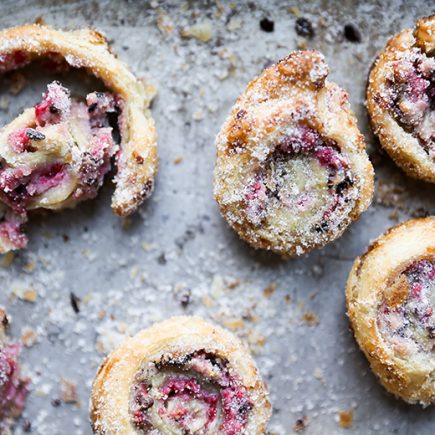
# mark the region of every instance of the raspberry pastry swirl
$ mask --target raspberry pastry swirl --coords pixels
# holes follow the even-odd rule
[[[339,237],[351,221],[357,219],[370,203],[373,189],[373,170],[366,154],[364,140],[357,127],[356,120],[350,109],[346,92],[327,80],[328,68],[322,55],[317,50],[294,53],[267,69],[251,83],[237,101],[216,139],[217,157],[215,172],[215,196],[223,215],[240,236],[255,247],[272,250],[285,256],[299,255],[321,246]]]
[[[29,379],[23,379],[20,375],[20,369],[18,359],[21,348],[19,344],[10,342],[7,338],[5,330],[8,324],[8,319],[4,310],[0,307],[0,434],[5,435],[11,434],[10,427],[12,423],[12,419],[20,416],[24,408],[26,399],[28,392]]]
[[[117,174],[115,178],[116,188],[112,200],[112,208],[118,215],[127,215],[135,211],[142,201],[152,193],[153,180],[157,170],[157,160],[154,122],[148,108],[155,91],[152,87],[139,80],[130,72],[125,64],[120,61],[112,54],[104,36],[94,30],[86,29],[75,31],[60,31],[47,26],[34,24],[15,27],[0,32],[0,73],[21,67],[38,58],[50,58],[57,62],[62,58],[73,68],[85,68],[101,80],[115,95],[121,109],[120,120],[121,148],[117,155]]]
[[[22,225],[26,222],[28,211],[42,208],[49,209],[59,209],[73,206],[80,201],[95,197],[103,182],[104,176],[110,168],[110,160],[118,147],[112,139],[112,128],[109,121],[113,119],[115,123],[119,110],[117,101],[111,94],[96,92],[88,95],[84,103],[70,98],[69,91],[56,82],[49,85],[41,103],[28,109],[0,131],[0,253],[26,246],[27,239],[22,230]]]
[[[110,354],[101,366],[94,382],[91,399],[91,417],[94,433],[101,434],[190,434],[215,435],[264,434],[270,413],[270,407],[265,386],[260,377],[253,361],[244,345],[231,333],[195,317],[175,317],[157,324],[129,339],[119,348]]]
[[[435,182],[435,27],[435,15],[418,20],[415,30],[406,29],[394,36],[388,43],[377,59],[370,73],[367,91],[367,107],[374,131],[378,136],[383,147],[397,164],[410,176],[431,182]]]
[[[356,259],[347,284],[347,304],[348,312],[356,339],[368,359],[373,370],[387,390],[409,402],[426,405],[435,404],[435,217],[408,221],[391,229],[375,241],[364,255]]]

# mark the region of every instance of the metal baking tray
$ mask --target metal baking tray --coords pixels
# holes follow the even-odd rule
[[[378,50],[382,48],[389,36],[431,12],[427,1],[277,1],[239,2],[213,1],[32,1],[17,0],[1,2],[0,26],[4,28],[42,18],[51,25],[68,29],[92,25],[106,34],[118,56],[159,88],[152,110],[157,124],[160,166],[155,193],[136,215],[120,221],[110,210],[110,197],[113,187],[108,179],[96,200],[84,203],[73,210],[34,216],[28,228],[30,243],[26,250],[2,259],[0,304],[6,306],[12,318],[11,336],[33,335],[37,342],[22,351],[23,370],[33,378],[26,411],[14,430],[18,434],[30,429],[32,434],[89,434],[88,401],[92,380],[104,355],[124,337],[166,317],[183,313],[198,314],[224,325],[248,341],[269,388],[274,410],[270,425],[271,434],[291,434],[296,421],[306,416],[306,434],[433,434],[435,430],[435,410],[408,405],[388,394],[378,383],[350,333],[345,312],[345,284],[353,259],[364,251],[369,242],[387,228],[410,217],[434,213],[434,186],[414,181],[403,175],[381,152],[369,130],[364,103],[364,92],[368,70]],[[257,252],[238,239],[221,217],[212,196],[212,175],[215,159],[214,138],[234,101],[253,77],[294,49],[312,47],[324,52],[331,71],[330,78],[348,91],[376,170],[376,194],[372,207],[335,242],[303,258],[285,261],[270,253]],[[23,72],[26,84],[18,95],[11,95],[11,77],[1,80],[1,121],[6,124],[24,108],[34,104],[52,76],[27,67]],[[301,16],[311,20],[315,34],[311,40],[295,33],[295,20]],[[92,87],[80,74],[59,77],[60,81]],[[352,42],[344,36],[344,25],[355,25],[361,42]],[[25,301],[26,288],[37,292],[36,302]],[[342,428],[351,414],[353,420],[349,429]],[[71,303],[71,295],[79,300],[75,311]]]

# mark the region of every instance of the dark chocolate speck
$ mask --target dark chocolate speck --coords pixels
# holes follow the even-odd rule
[[[302,17],[301,17],[296,20],[295,27],[296,33],[300,36],[311,39],[315,36],[315,32],[312,23],[309,19]]]
[[[344,27],[344,35],[347,40],[351,42],[358,43],[360,43],[362,39],[361,33],[359,29],[354,25],[350,23],[351,24],[346,24]]]
[[[274,31],[274,21],[273,21],[266,17],[266,18],[261,19],[260,23],[260,27],[262,31],[267,32],[269,33]]]

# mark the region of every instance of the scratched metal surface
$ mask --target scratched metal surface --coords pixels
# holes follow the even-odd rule
[[[279,434],[290,434],[297,418],[308,416],[307,434],[343,433],[366,434],[429,434],[434,432],[435,410],[407,405],[387,394],[376,380],[348,330],[345,308],[344,287],[353,259],[386,228],[413,215],[434,211],[434,187],[407,179],[387,158],[376,153],[377,146],[369,132],[362,98],[370,62],[389,36],[429,13],[427,1],[313,2],[200,2],[34,1],[2,1],[0,6],[0,28],[32,21],[40,15],[51,25],[67,28],[93,26],[106,33],[116,53],[139,75],[146,77],[160,89],[152,107],[158,130],[160,165],[155,194],[136,216],[123,223],[110,211],[111,182],[107,181],[98,198],[72,210],[33,217],[28,228],[30,243],[26,250],[17,254],[9,267],[0,268],[1,287],[0,300],[12,316],[12,336],[18,338],[28,327],[37,332],[38,342],[22,352],[23,367],[33,380],[25,416],[18,422],[14,433],[22,433],[28,421],[34,434],[89,434],[88,399],[93,376],[105,353],[127,333],[133,333],[159,319],[179,313],[195,313],[234,328],[235,332],[250,342],[256,360],[269,385],[274,411],[269,431]],[[313,21],[317,35],[306,44],[325,53],[333,80],[347,89],[376,165],[377,189],[390,194],[377,196],[376,202],[338,241],[306,257],[286,262],[271,254],[256,252],[238,239],[221,218],[212,197],[212,172],[215,158],[214,137],[236,97],[262,68],[305,43],[294,31],[297,12]],[[0,113],[3,124],[18,114],[25,106],[33,105],[52,76],[27,68],[25,72],[28,84],[17,97],[9,94],[9,82],[2,79],[1,95],[10,99],[9,109]],[[180,37],[180,30],[208,20],[213,35],[208,43]],[[77,384],[77,404],[62,403],[59,379],[63,377]],[[342,38],[343,25],[353,22],[362,32],[362,43],[351,43]],[[352,410],[353,422],[351,429],[342,429],[336,420],[340,410]],[[34,304],[18,297],[23,288],[34,288],[39,296]],[[260,30],[259,21],[266,16],[276,24],[273,33]],[[75,314],[70,304],[70,292],[81,298],[79,314]],[[81,76],[70,75],[59,78],[76,89]],[[319,324],[311,326],[302,320],[306,312],[314,312]],[[276,291],[265,298],[264,289],[276,282]],[[188,307],[179,303],[190,294]]]

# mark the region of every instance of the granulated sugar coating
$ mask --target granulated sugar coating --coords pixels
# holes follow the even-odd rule
[[[26,409],[14,433],[20,434],[31,425],[32,434],[89,434],[88,401],[92,379],[105,354],[129,335],[171,315],[196,314],[224,325],[249,343],[264,380],[269,384],[274,411],[269,429],[272,434],[288,435],[303,428],[307,434],[433,433],[434,410],[406,405],[390,396],[378,383],[349,332],[345,311],[344,286],[354,258],[362,253],[370,241],[398,221],[435,212],[433,186],[408,179],[380,150],[370,133],[363,99],[369,66],[389,37],[403,28],[414,26],[417,17],[428,14],[427,2],[375,1],[357,5],[352,2],[328,6],[301,2],[209,3],[203,7],[197,2],[118,2],[96,2],[74,1],[61,5],[48,1],[32,4],[19,0],[2,3],[1,27],[34,21],[39,15],[51,26],[69,28],[92,26],[105,33],[122,61],[126,62],[134,73],[149,80],[159,89],[152,108],[158,134],[160,168],[153,197],[136,214],[122,222],[110,211],[110,197],[114,187],[107,182],[96,199],[62,213],[31,217],[27,230],[30,240],[27,250],[2,258],[0,305],[4,305],[13,319],[11,337],[28,336],[31,329],[37,337],[21,352],[22,371],[32,379]],[[328,79],[347,91],[377,174],[374,205],[335,242],[304,257],[284,262],[275,254],[255,252],[230,229],[220,215],[211,191],[215,158],[214,139],[235,101],[250,81],[264,69],[295,50],[310,48],[323,52],[330,70]],[[78,83],[82,97],[97,88],[84,76],[65,76],[37,73],[28,67],[22,70],[28,82],[17,97],[9,93],[10,76],[3,79],[0,93],[11,101],[7,110],[0,113],[3,126],[27,107],[33,107],[49,82],[57,78],[76,96]],[[308,40],[296,34],[295,23],[299,16],[311,20],[315,36]],[[344,26],[351,23],[361,32],[361,43],[351,42],[344,38]],[[266,18],[274,23],[272,33],[261,30],[260,21]],[[351,430],[340,427],[340,415],[350,415]],[[68,380],[70,393],[75,385],[77,400],[70,401],[63,380]]]

